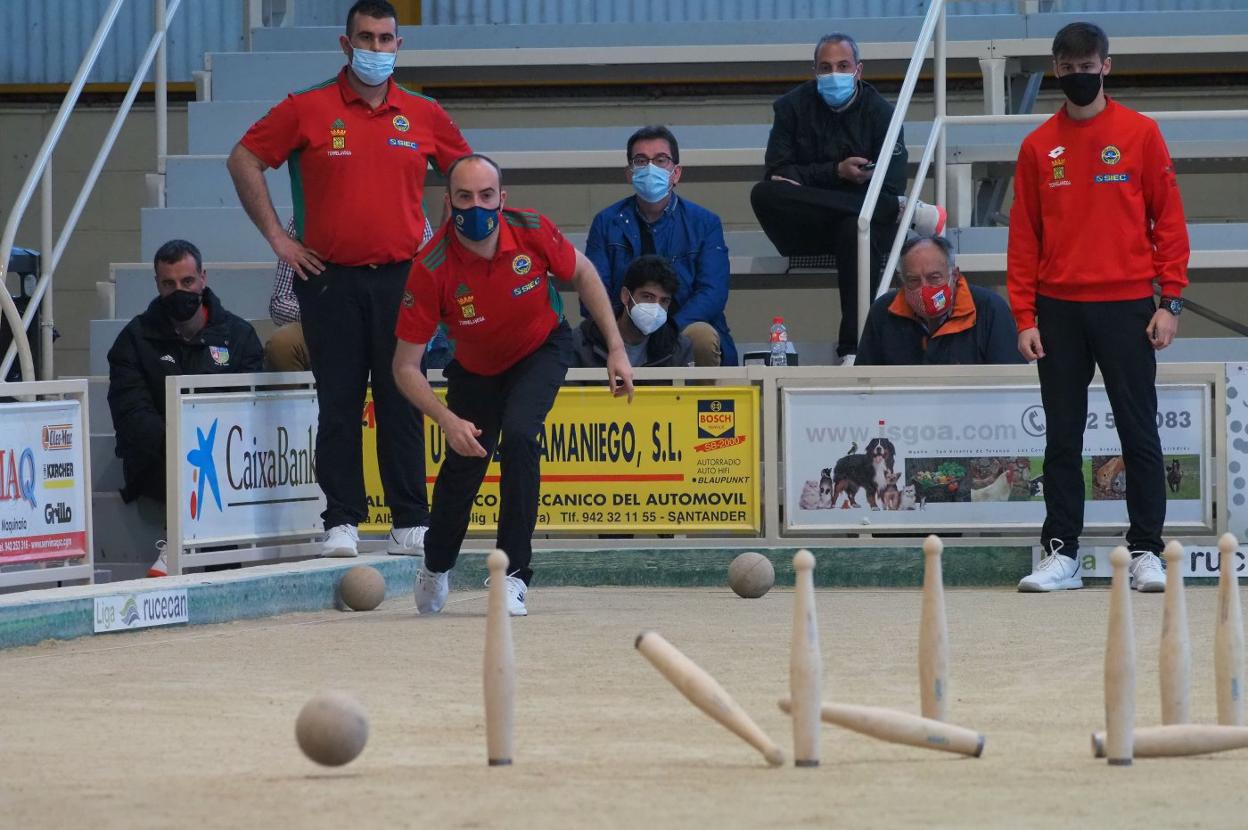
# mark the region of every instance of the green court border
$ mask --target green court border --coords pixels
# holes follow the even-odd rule
[[[66,588],[0,597],[0,649],[31,645],[50,639],[66,640],[93,634],[94,597],[186,587],[190,626],[337,608],[336,584],[346,570],[362,563],[376,567],[387,580],[387,599],[411,594],[419,557],[368,556],[329,565],[322,560],[313,568],[294,563],[260,569],[176,577],[168,580],[132,581],[81,588]],[[609,551],[541,551],[534,553],[534,587],[581,587],[726,588],[726,567],[740,551],[716,549],[638,549]],[[921,585],[923,564],[918,548],[816,548],[815,586],[826,588],[916,588]],[[1023,547],[946,548],[943,558],[944,583],[950,587],[1011,587],[1031,570],[1031,549]],[[452,576],[453,590],[483,590],[486,575],[485,552],[463,553]],[[793,583],[791,560],[798,547],[760,550],[775,564],[777,583],[782,586]],[[123,637],[128,632],[113,632],[102,636]]]

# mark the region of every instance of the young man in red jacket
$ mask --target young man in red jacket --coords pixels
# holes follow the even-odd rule
[[[1114,102],[1103,93],[1103,81],[1111,66],[1105,32],[1091,23],[1073,23],[1058,31],[1053,44],[1054,69],[1067,100],[1063,108],[1026,138],[1018,156],[1008,250],[1008,288],[1023,357],[1037,362],[1047,428],[1044,466],[1046,515],[1040,538],[1046,554],[1034,572],[1019,582],[1019,591],[1042,592],[1082,587],[1077,550],[1084,517],[1082,450],[1088,403],[1087,389],[1097,366],[1101,371],[1123,450],[1130,526],[1125,537],[1132,552],[1131,585],[1139,591],[1164,592],[1164,574],[1159,558],[1166,507],[1163,462],[1157,425],[1156,351],[1167,347],[1175,337],[1187,274],[1189,243],[1179,189],[1166,144],[1155,122]],[[1162,290],[1160,308],[1153,303],[1155,280]]]

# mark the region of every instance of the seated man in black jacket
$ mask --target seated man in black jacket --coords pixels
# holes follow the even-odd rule
[[[127,504],[142,495],[165,503],[165,377],[179,375],[262,372],[263,346],[249,322],[225,310],[216,295],[209,289],[199,250],[186,240],[170,240],[156,252],[154,262],[157,296],[143,313],[133,318],[118,336],[108,355],[110,383],[108,401],[116,433],[116,455],[123,460],[124,487],[120,493]],[[165,567],[163,551],[148,574],[163,577]]]
[[[1017,332],[1013,317],[1005,300],[989,290],[971,285],[956,267],[952,245],[943,236],[910,238],[903,246],[900,261],[902,289],[889,292],[872,304],[858,349],[856,365],[979,364],[1016,364],[1025,362],[1017,348]]]
[[[679,285],[679,278],[666,258],[652,254],[638,257],[630,264],[625,272],[618,300],[623,307],[617,321],[629,361],[633,367],[685,367],[694,365],[692,341],[680,331],[669,312]],[[588,316],[574,332],[574,368],[606,367],[607,350],[604,339],[597,325]]]
[[[907,152],[901,131],[893,147],[882,146],[895,108],[864,80],[857,43],[848,34],[832,33],[821,38],[814,51],[814,77],[773,102],[774,119],[766,150],[764,179],[751,192],[752,208],[767,236],[782,256],[833,255],[836,261],[841,312],[837,353],[850,364],[857,344],[857,219],[877,163],[891,157],[871,223],[871,291],[878,287],[883,257],[893,242],[904,201],[907,177]],[[917,203],[912,226],[919,234],[941,234],[945,220],[944,208]]]

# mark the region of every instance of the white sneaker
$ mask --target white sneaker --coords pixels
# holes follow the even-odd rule
[[[158,556],[154,563],[150,566],[147,573],[147,577],[154,578],[164,577],[168,575],[168,567],[165,549],[167,544],[165,540],[159,540],[154,544],[158,551]]]
[[[1078,560],[1061,554],[1062,543],[1054,539],[1050,544],[1050,553],[1042,559],[1031,574],[1021,580],[1018,585],[1018,592],[1048,592],[1060,590],[1079,589],[1083,587],[1082,579],[1079,574],[1080,564]]]
[[[507,606],[509,614],[514,617],[521,616],[527,616],[527,609],[525,603],[525,599],[527,592],[527,585],[521,578],[514,576],[506,576]]]
[[[840,365],[844,367],[851,367],[855,365],[856,359],[856,354],[849,354],[842,357]]]
[[[1164,592],[1166,585],[1166,575],[1160,558],[1152,552],[1146,552],[1132,551],[1133,558],[1129,566],[1130,588],[1142,592]]]
[[[344,524],[329,528],[322,543],[321,555],[325,557],[338,558],[349,558],[358,556],[358,531],[356,526]]]
[[[947,218],[947,212],[943,207],[926,203],[921,201],[917,201],[912,220],[911,228],[917,233],[923,236],[937,236],[942,234],[945,229]]]
[[[521,578],[509,574],[505,579],[505,587],[507,598],[507,608],[510,616],[527,616],[527,609],[525,605],[525,599],[527,592],[527,585]],[[488,588],[490,584],[490,579],[488,576],[483,584]]]
[[[449,572],[435,573],[427,570],[423,564],[418,572],[415,584],[415,599],[418,612],[422,615],[428,615],[440,613],[444,606],[449,592]]]
[[[423,542],[428,528],[423,526],[404,528],[393,528],[388,539],[387,553],[391,555],[423,555]]]

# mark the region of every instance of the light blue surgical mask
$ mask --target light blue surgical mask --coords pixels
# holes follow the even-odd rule
[[[842,107],[851,99],[856,89],[856,79],[854,73],[839,73],[835,72],[816,76],[818,91],[825,103],[834,108]]]
[[[498,228],[499,208],[489,209],[478,205],[467,209],[452,208],[452,219],[455,229],[470,241],[478,242],[487,238]]]
[[[368,86],[378,86],[384,83],[393,74],[397,53],[393,52],[381,52],[358,48],[352,48],[351,68],[361,82]]]
[[[671,172],[666,169],[655,165],[652,163],[643,168],[633,170],[632,182],[638,196],[647,203],[659,203],[669,194],[671,187]]]

